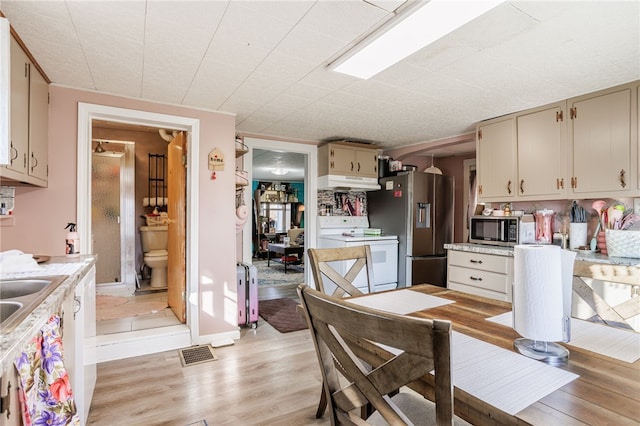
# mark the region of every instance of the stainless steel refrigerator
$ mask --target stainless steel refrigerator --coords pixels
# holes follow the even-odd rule
[[[416,284],[427,283],[446,287],[446,251],[443,245],[453,242],[454,210],[454,177],[414,171],[399,172],[397,176],[379,178],[381,190],[367,192],[367,210],[371,228],[381,228],[385,234],[394,234],[399,236],[398,271],[398,287],[408,287]]]

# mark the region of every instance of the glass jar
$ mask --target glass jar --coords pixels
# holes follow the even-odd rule
[[[535,222],[535,227],[536,243],[541,244],[551,244],[553,236],[553,225],[554,211],[545,209],[534,212],[534,216]]]

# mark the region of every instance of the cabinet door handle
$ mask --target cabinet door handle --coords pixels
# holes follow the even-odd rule
[[[511,192],[511,180],[509,180],[507,184],[507,188],[508,194],[511,194],[512,190]]]
[[[524,192],[524,180],[523,178],[520,182],[520,191],[522,195]]]
[[[482,278],[471,276],[470,275],[470,279],[473,281],[482,281]]]
[[[74,296],[74,300],[75,304],[74,309],[74,321],[76,317],[76,315],[79,311],[80,313],[81,307],[81,301],[80,297],[76,296]]]
[[[33,172],[35,168],[38,164],[38,161],[36,157],[34,155],[32,151],[31,156],[32,161],[31,172]]]
[[[477,260],[471,259],[470,262],[476,264],[481,264],[483,263],[482,260]]]
[[[622,168],[619,174],[619,179],[621,187],[624,188],[626,187],[625,172],[624,168],[623,170]]]
[[[11,162],[12,164],[14,160],[17,159],[18,155],[18,149],[13,146],[13,142],[11,140],[11,149],[10,147],[11,153]]]
[[[7,388],[7,392],[6,396],[1,396],[0,399],[0,414],[7,412],[6,413],[6,418],[9,419],[11,414],[10,408],[11,406],[11,381],[8,381]]]
[[[357,171],[359,172],[361,167],[359,161],[357,164]]]
[[[349,163],[351,164],[351,171],[355,170],[354,169],[354,163],[353,162]]]

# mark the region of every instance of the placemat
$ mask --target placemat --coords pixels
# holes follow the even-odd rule
[[[354,304],[384,311],[403,315],[453,303],[456,301],[446,299],[407,289],[390,292],[372,294],[352,299],[347,299],[346,301]]]
[[[454,331],[452,335],[452,379],[454,386],[463,390],[511,415],[515,414],[580,376],[499,347]]]
[[[630,363],[634,362],[640,358],[640,333],[625,330],[605,325],[582,320],[571,317],[571,341],[565,344],[591,351],[606,356]],[[512,311],[486,319],[505,326],[512,327]]]

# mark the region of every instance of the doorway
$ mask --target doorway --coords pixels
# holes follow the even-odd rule
[[[306,249],[316,246],[316,223],[315,218],[317,214],[317,147],[313,145],[246,137],[243,139],[249,150],[248,155],[244,155],[245,162],[243,166],[248,172],[250,182],[255,181],[254,174],[253,154],[254,150],[296,153],[302,154],[304,158],[304,193],[301,197],[304,201],[304,263],[308,264],[306,257]],[[251,223],[247,222],[243,230],[242,247],[242,261],[249,264],[253,264],[253,247]],[[245,191],[244,198],[245,205],[253,205],[253,196],[252,191]],[[310,282],[311,277],[309,268],[304,268],[303,282]]]
[[[199,120],[197,119],[89,104],[79,103],[78,110],[78,152],[77,221],[80,234],[80,253],[94,253],[91,234],[92,222],[91,212],[92,208],[91,185],[92,130],[94,121],[160,129],[174,129],[187,132],[191,148],[187,153],[186,158],[190,166],[186,174],[186,204],[190,207],[186,213],[185,227],[189,228],[189,235],[198,235],[197,200],[193,200],[190,194],[198,193],[198,163],[195,159],[198,154],[199,130]],[[186,255],[184,271],[186,288],[183,300],[187,301],[185,323],[146,330],[135,330],[96,337],[97,347],[97,361],[100,362],[147,354],[189,346],[198,336],[197,308],[198,280],[190,277],[197,277],[197,262],[198,256],[197,239],[188,237],[185,241]]]

